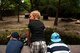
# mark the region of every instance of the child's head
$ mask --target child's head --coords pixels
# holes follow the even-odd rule
[[[12,38],[19,38],[19,34],[17,32],[13,32],[11,35]]]
[[[30,19],[39,19],[40,17],[41,16],[39,11],[37,10],[33,11],[30,13]]]
[[[51,41],[54,42],[60,42],[61,40],[60,36],[57,32],[53,32],[55,33],[52,33],[51,37]]]

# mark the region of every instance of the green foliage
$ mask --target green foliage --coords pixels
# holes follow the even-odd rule
[[[6,43],[8,42],[7,35],[9,35],[9,32],[0,32],[0,45],[8,44]]]
[[[77,9],[80,9],[79,2],[80,4],[79,0],[61,0],[61,7],[60,8],[62,16],[71,17],[76,17],[79,12],[80,14],[80,10]]]
[[[16,6],[17,8],[18,6],[16,5],[20,5],[20,10],[24,9],[25,8],[28,9],[26,8],[30,9],[30,1],[29,0],[25,0],[24,3],[20,3],[22,2],[19,0],[1,0],[1,6],[0,4],[2,11],[3,9],[6,10],[17,10]],[[24,7],[24,6],[25,6],[26,7]]]
[[[52,28],[48,28],[48,30],[47,28],[45,32],[47,45],[50,41],[50,37],[53,32],[58,32],[61,36],[62,41],[67,44],[72,45],[79,45],[80,43],[79,39],[80,41],[80,35],[79,37],[80,34],[77,33],[72,31],[73,32],[67,32],[60,30],[56,28],[50,29]]]
[[[50,38],[52,33],[53,33],[53,29],[49,28],[46,28],[45,33],[45,37],[47,44],[50,42]]]
[[[51,16],[55,16],[59,3],[59,0],[24,0],[24,4],[23,2],[22,4],[20,0],[1,0],[1,6],[0,4],[1,10],[15,10],[16,13],[18,9],[18,4],[19,6],[19,10],[21,11],[25,11],[23,10],[29,11],[37,9],[38,10],[43,14],[47,14]],[[76,15],[80,13],[80,0],[61,0],[60,4],[60,8],[59,12],[60,10],[60,14],[59,16],[63,15],[61,16],[70,16],[68,15],[75,17],[73,16],[78,16]],[[32,8],[32,9],[31,10],[31,8]]]
[[[43,14],[48,14],[50,16],[55,16],[57,9],[59,5],[59,0],[29,0],[32,1],[31,6],[32,4],[32,8],[33,10],[37,9]],[[80,7],[80,0],[60,0],[60,9],[59,10],[60,12],[59,16],[67,17],[66,16],[68,17],[72,17],[77,16],[77,13],[80,13],[80,9],[79,11]]]
[[[54,29],[50,28],[46,28],[45,32],[43,33],[45,33],[45,37],[47,44],[50,42],[50,38],[52,33],[54,32],[58,32],[61,36],[62,41],[67,44],[75,45],[76,44],[80,44],[80,40],[79,42],[80,38],[79,34],[80,36],[80,34],[77,33],[72,31],[73,32],[68,32],[57,29],[58,28],[52,28]],[[8,30],[0,32],[0,45],[7,44],[7,42],[10,40],[6,38],[8,37],[6,36],[10,35],[11,32],[15,32],[15,31],[19,33],[20,35],[21,40],[23,43],[26,37],[25,33],[26,33],[27,30],[24,28],[22,31],[21,29],[17,30],[7,31]]]
[[[24,4],[25,8],[24,6],[25,10],[30,11],[31,9],[31,5],[30,0],[24,0],[24,1],[25,6]]]
[[[27,29],[26,31],[26,28],[22,28],[24,29],[13,30],[9,31],[10,30],[0,31],[0,45],[4,45],[8,43],[9,39],[6,37],[9,35],[13,32],[18,32],[20,36],[22,43],[26,37],[25,32],[26,34]]]

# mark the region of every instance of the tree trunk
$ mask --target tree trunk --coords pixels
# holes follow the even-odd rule
[[[58,8],[56,12],[56,16],[54,22],[54,26],[57,26],[58,24],[58,16],[60,12],[60,1],[62,0],[59,0]]]
[[[38,5],[39,7],[39,0],[30,0],[31,6],[31,11],[34,10],[38,10],[39,9]]]
[[[2,10],[1,9],[2,3],[0,3],[0,20],[4,20],[2,18]],[[1,2],[1,1],[0,0],[0,2]]]
[[[33,9],[33,2],[34,1],[30,0],[31,6],[31,12]]]
[[[2,11],[0,7],[0,20],[3,20],[2,15]]]
[[[58,24],[58,10],[57,8],[56,16],[54,22],[54,26],[57,26]]]
[[[18,7],[18,16],[17,14],[18,18],[18,24],[20,22],[19,19],[19,4],[17,5]]]

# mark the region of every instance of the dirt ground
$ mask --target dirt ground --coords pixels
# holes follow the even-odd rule
[[[17,16],[5,17],[3,17],[3,20],[5,21],[0,21],[0,27],[1,25],[0,30],[0,31],[9,30],[20,29],[27,28],[28,20],[27,18],[26,20],[24,15],[20,15],[19,17],[21,18],[19,18],[20,22],[18,24],[17,20]],[[75,24],[76,20],[75,20],[71,22],[65,22],[61,21],[61,17],[60,19],[59,17],[58,24],[57,28],[61,30],[72,31],[76,32],[80,34],[80,24]],[[40,19],[44,24],[46,27],[50,28],[54,28],[55,27],[54,24],[54,17],[49,17],[49,19],[47,20],[43,20],[43,17],[40,18]]]

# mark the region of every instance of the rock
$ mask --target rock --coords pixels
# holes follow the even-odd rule
[[[80,20],[78,20],[74,23],[79,24],[80,24]]]

